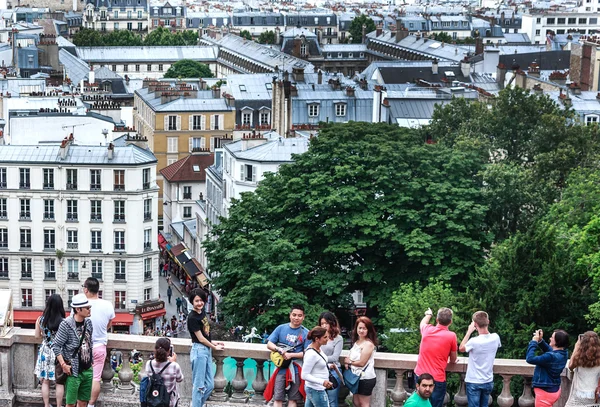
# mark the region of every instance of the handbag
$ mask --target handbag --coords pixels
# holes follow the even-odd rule
[[[335,389],[339,387],[339,383],[337,379],[332,373],[330,369],[328,368],[329,375],[328,380],[328,381],[332,383],[332,389]],[[322,354],[315,349],[313,348],[307,348],[313,350],[324,360],[327,367],[328,367],[328,363],[326,359],[322,356]]]
[[[369,363],[363,368],[358,375],[353,372],[349,369],[344,370],[343,374],[343,378],[346,385],[352,394],[356,394],[358,390],[360,378],[362,374],[366,369],[368,367]]]

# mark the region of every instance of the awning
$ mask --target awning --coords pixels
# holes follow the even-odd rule
[[[161,249],[165,249],[168,243],[168,242],[160,232],[158,235],[158,242],[159,246]]]
[[[115,317],[112,321],[112,325],[119,326],[128,326],[133,324],[133,315],[128,313],[115,313]]]
[[[44,312],[40,310],[13,310],[13,323],[31,324],[35,324],[37,320]]]
[[[170,251],[174,257],[176,257],[180,255],[183,251],[187,249],[184,243],[180,243],[170,249]]]
[[[164,308],[159,310],[153,311],[146,313],[141,314],[142,319],[145,320],[156,318],[162,316],[166,314],[166,310]]]

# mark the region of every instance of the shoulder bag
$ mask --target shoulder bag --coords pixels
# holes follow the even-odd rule
[[[335,389],[339,387],[339,383],[335,376],[334,376],[329,368],[328,362],[327,361],[322,355],[322,354],[315,349],[313,348],[307,348],[314,350],[324,361],[328,370],[329,374],[328,381],[332,383],[332,389]]]
[[[352,372],[351,368],[344,370],[343,374],[343,378],[346,385],[352,394],[356,394],[358,390],[360,378],[370,363],[367,363],[358,375]]]

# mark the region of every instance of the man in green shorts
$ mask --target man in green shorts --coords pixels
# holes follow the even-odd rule
[[[407,400],[404,404],[404,407],[432,407],[431,403],[429,399],[432,393],[435,386],[434,379],[432,375],[427,373],[423,373],[418,376],[418,381],[416,386],[416,390]]]
[[[93,326],[89,317],[91,313],[91,306],[85,294],[76,294],[70,302],[73,310],[72,315],[62,321],[60,325],[53,343],[53,350],[56,356],[57,362],[68,376],[66,383],[66,407],[74,407],[77,402],[77,407],[86,407],[91,395],[93,373],[92,340]]]

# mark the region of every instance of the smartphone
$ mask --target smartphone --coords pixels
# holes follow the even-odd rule
[[[583,340],[584,334],[579,334],[579,339],[581,342],[582,338]]]
[[[174,348],[172,344],[170,347],[169,356],[173,356],[173,352]]]

